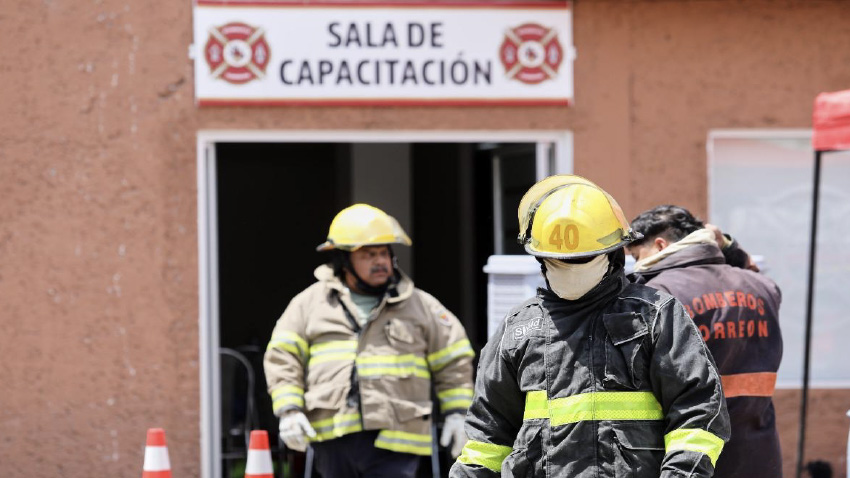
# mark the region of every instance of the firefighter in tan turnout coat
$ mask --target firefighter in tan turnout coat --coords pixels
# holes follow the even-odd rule
[[[304,451],[309,440],[313,445],[317,470],[325,477],[414,477],[420,456],[431,454],[432,383],[445,421],[440,442],[458,456],[466,441],[462,419],[472,399],[472,359],[474,354],[461,323],[436,298],[415,287],[412,281],[396,267],[391,244],[411,245],[411,241],[394,218],[372,206],[358,204],[342,210],[332,221],[327,241],[317,250],[332,250],[333,261],[314,270],[317,281],[293,299],[275,326],[265,357],[264,366],[275,414],[280,417],[280,436],[289,448]]]

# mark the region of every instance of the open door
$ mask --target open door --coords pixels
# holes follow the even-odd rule
[[[493,254],[498,240],[506,251],[516,242],[516,206],[523,191],[558,164],[557,137],[546,141],[543,149],[534,136],[511,138],[512,142],[490,142],[475,138],[407,137],[363,138],[359,141],[341,141],[345,135],[328,133],[324,138],[293,135],[215,134],[198,142],[205,152],[199,163],[199,197],[201,265],[202,433],[203,478],[230,478],[244,467],[246,422],[267,430],[276,460],[276,477],[303,477],[303,454],[284,460],[262,368],[262,357],[272,329],[291,298],[315,281],[312,269],[329,259],[314,248],[326,238],[328,226],[338,211],[355,202],[371,203],[396,217],[413,239],[412,248],[398,248],[399,263],[419,287],[433,294],[461,319],[476,350],[486,342],[486,277],[481,271],[489,255]],[[430,476],[429,464],[423,462],[421,476]],[[449,469],[445,458],[439,466],[444,476]],[[244,394],[250,387],[255,392],[249,397]],[[251,374],[254,387],[247,385]]]

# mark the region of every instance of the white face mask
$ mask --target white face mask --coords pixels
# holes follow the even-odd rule
[[[583,296],[601,281],[608,269],[609,263],[607,254],[601,254],[585,264],[571,264],[553,259],[543,259],[547,270],[546,275],[551,289],[560,297],[567,300],[576,300]]]

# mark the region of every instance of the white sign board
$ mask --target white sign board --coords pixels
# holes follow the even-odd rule
[[[777,377],[777,388],[800,388],[804,374],[805,325],[810,238],[813,192],[812,178],[814,163],[810,130],[775,130],[766,130],[713,132],[709,139],[709,221],[734,236],[747,251],[764,256],[761,272],[776,282],[783,294],[779,317],[783,341],[782,360]],[[850,152],[838,152],[824,155],[820,194],[813,318],[811,333],[810,379],[812,388],[850,388],[850,349],[847,345],[850,329],[848,314],[850,299],[845,283],[850,259],[850,171]],[[725,339],[712,332],[716,341]]]
[[[573,72],[572,17],[568,2],[472,3],[350,3],[332,2],[310,3],[198,0],[194,8],[195,93],[199,105],[287,104],[374,105],[566,105],[573,101]]]

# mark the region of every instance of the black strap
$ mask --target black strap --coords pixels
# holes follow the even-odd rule
[[[358,378],[356,361],[355,360],[350,379],[350,388],[346,400],[347,406],[360,410],[359,380]],[[359,339],[362,329],[358,322],[356,320],[353,315],[343,303],[340,296],[338,296],[339,302],[353,330]]]
[[[344,304],[340,296],[338,299],[343,310],[353,330],[359,338],[362,331],[362,329],[358,322],[352,314]]]

